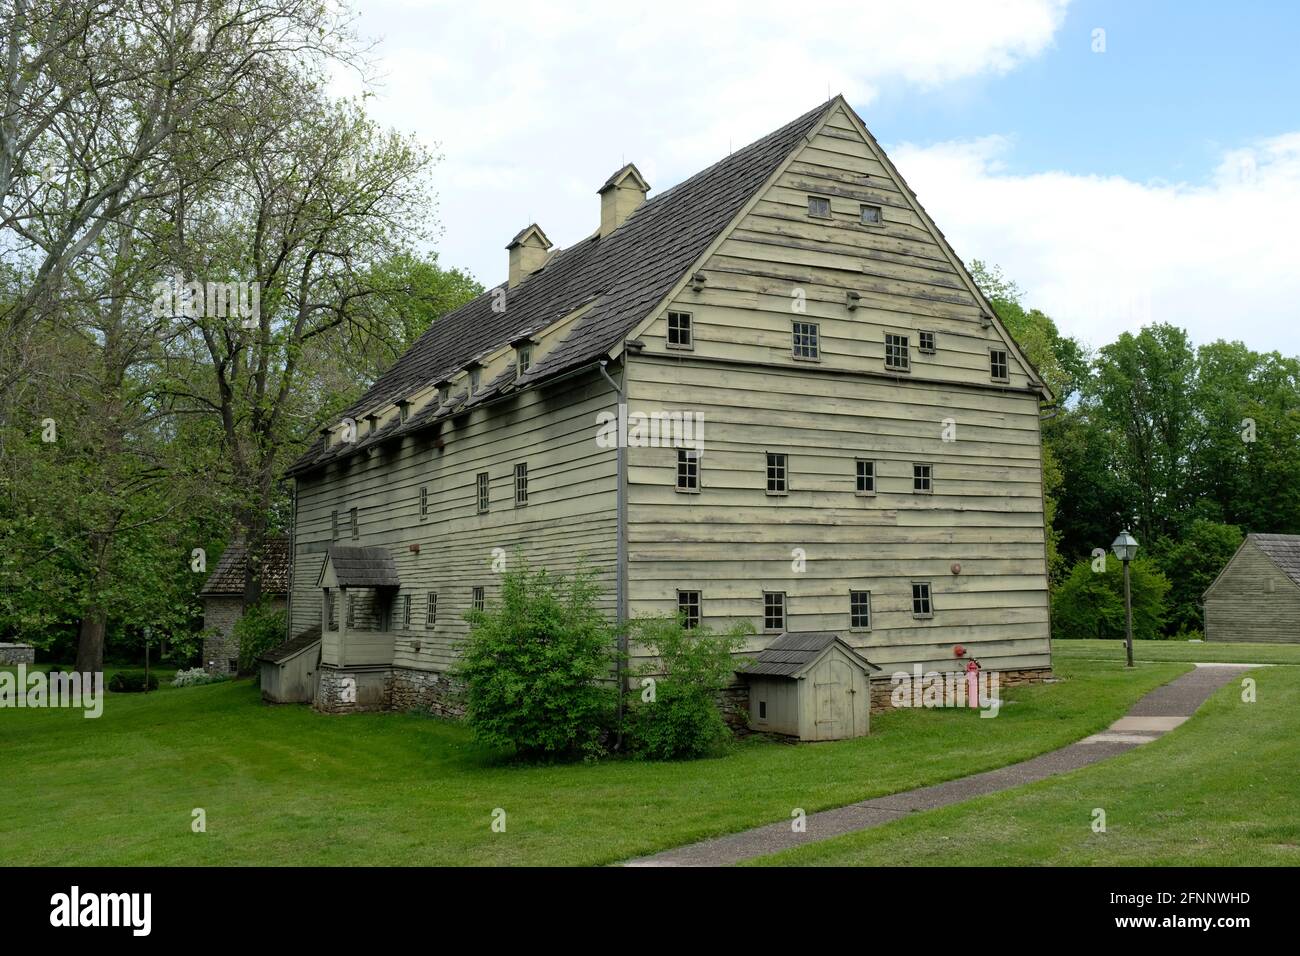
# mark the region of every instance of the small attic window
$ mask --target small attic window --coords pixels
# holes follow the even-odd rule
[[[439,405],[445,405],[449,402],[451,395],[451,388],[450,384],[441,384],[438,389],[438,397]]]
[[[406,422],[409,417],[410,409],[410,404],[407,400],[402,400],[397,403],[397,405],[399,416],[399,421],[403,423]]]
[[[990,370],[992,381],[1005,382],[1009,381],[1008,355],[1006,350],[998,349],[990,349]]]
[[[865,225],[869,225],[878,226],[883,224],[882,213],[882,209],[880,206],[864,204],[860,206],[860,222]]]
[[[476,367],[469,369],[469,383],[468,388],[471,395],[475,394],[480,390],[481,380],[481,368]]]
[[[518,373],[521,375],[527,371],[531,365],[532,347],[531,343],[522,343],[516,347]]]
[[[831,206],[830,201],[827,197],[814,196],[810,195],[808,198],[808,215],[815,218],[831,219]]]

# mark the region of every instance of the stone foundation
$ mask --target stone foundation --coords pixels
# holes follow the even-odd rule
[[[322,664],[319,674],[319,683],[314,708],[320,712],[333,714],[388,710],[392,699],[393,675],[390,668],[339,668]]]
[[[34,664],[35,660],[35,651],[32,645],[13,643],[0,643],[0,665]]]
[[[1053,677],[1050,667],[1003,671],[998,671],[999,679],[999,691],[1003,688],[1031,683],[1038,683]],[[878,713],[893,710],[891,696],[894,686],[890,677],[876,676],[871,682],[871,713]],[[946,675],[952,671],[941,671]]]
[[[731,686],[718,693],[717,699],[719,709],[725,722],[737,736],[745,736],[752,732],[748,726],[749,685],[744,682]]]
[[[439,717],[450,718],[461,718],[464,714],[464,704],[461,694],[461,685],[446,674],[405,668],[396,668],[392,676],[391,709],[401,711],[419,710]]]

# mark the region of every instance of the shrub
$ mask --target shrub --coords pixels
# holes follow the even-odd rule
[[[284,642],[286,631],[286,618],[284,609],[273,609],[267,599],[248,607],[234,626],[233,633],[239,644],[239,673],[248,673],[254,671],[257,657]]]
[[[1125,616],[1122,563],[1108,552],[1104,573],[1092,571],[1091,560],[1085,559],[1074,566],[1067,578],[1057,589],[1053,597],[1052,607],[1054,636],[1058,638],[1125,638]],[[1149,559],[1139,558],[1130,564],[1134,640],[1161,639],[1166,613],[1166,597],[1171,584]]]
[[[171,683],[173,687],[188,687],[220,682],[226,679],[225,675],[218,675],[210,674],[201,667],[194,667],[187,670],[178,670]]]
[[[601,740],[611,724],[615,693],[610,681],[614,658],[615,632],[597,606],[599,591],[592,574],[581,568],[570,578],[550,575],[544,570],[533,571],[517,557],[515,568],[503,576],[500,602],[492,608],[467,614],[472,629],[453,673],[464,684],[467,723],[480,740],[498,746],[512,746],[521,756],[549,756],[577,752],[594,755],[601,751]]]
[[[732,681],[737,663],[733,656],[753,628],[741,625],[724,634],[715,634],[704,626],[688,629],[676,618],[648,618],[633,622],[635,637],[659,659],[640,668],[640,675],[654,680],[654,684],[634,692],[625,716],[626,745],[630,753],[638,757],[663,760],[701,757],[718,751],[732,736],[717,706],[717,694]]]
[[[136,693],[146,691],[145,675],[141,673],[118,672],[109,680],[108,687],[109,691],[121,693]],[[151,691],[159,688],[158,678],[153,674],[149,674],[147,690]]]

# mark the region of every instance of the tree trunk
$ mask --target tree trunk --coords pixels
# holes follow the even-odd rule
[[[103,610],[95,605],[87,609],[81,620],[75,668],[77,672],[88,673],[103,671],[104,648],[106,625],[106,616]]]

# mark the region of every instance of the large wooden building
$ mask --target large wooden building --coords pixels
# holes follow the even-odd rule
[[[1300,535],[1250,534],[1203,595],[1206,640],[1281,643],[1300,643]]]
[[[882,149],[840,96],[655,197],[635,166],[625,166],[599,187],[599,227],[587,239],[561,251],[533,224],[508,243],[508,281],[437,322],[290,470],[296,481],[292,632],[322,626],[318,706],[329,711],[364,706],[442,706],[467,609],[494,600],[501,558],[521,551],[532,565],[570,573],[581,560],[603,577],[609,614],[621,619],[678,612],[720,628],[741,620],[754,623],[753,653],[787,633],[831,633],[888,674],[915,665],[948,670],[960,643],[987,668],[1036,676],[1051,667],[1040,444],[1040,404],[1050,393]]]

